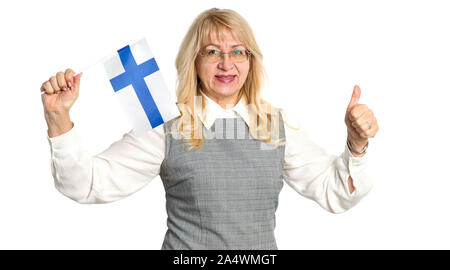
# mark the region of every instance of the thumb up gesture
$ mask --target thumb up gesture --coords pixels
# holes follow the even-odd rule
[[[373,138],[379,129],[377,121],[372,110],[371,110],[364,104],[358,104],[361,93],[361,88],[357,85],[355,85],[353,91],[351,99],[346,111],[345,118],[345,123],[347,127],[347,135],[353,149],[357,151],[361,151],[368,142],[368,138]]]

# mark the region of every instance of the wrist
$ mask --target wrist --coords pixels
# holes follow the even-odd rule
[[[68,113],[52,112],[45,112],[45,118],[47,123],[48,129],[48,135],[51,139],[51,137],[55,137],[65,133],[72,129],[73,125],[73,122],[72,122]]]
[[[347,145],[349,149],[352,153],[358,157],[359,157],[363,156],[366,152],[369,143],[368,140],[366,140],[362,142],[358,142],[356,143],[348,138],[347,139]]]
[[[70,119],[69,112],[67,111],[52,111],[44,110],[44,112],[45,118],[48,123],[51,122],[56,122],[67,119]]]

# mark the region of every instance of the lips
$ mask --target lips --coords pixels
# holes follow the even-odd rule
[[[215,78],[219,81],[223,83],[231,83],[236,77],[236,75],[215,75]]]

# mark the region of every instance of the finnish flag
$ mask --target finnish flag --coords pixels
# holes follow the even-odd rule
[[[133,44],[125,46],[103,62],[104,67],[111,85],[121,105],[125,111],[133,127],[135,134],[139,136],[143,134],[150,129],[154,128],[180,115],[176,102],[168,90],[166,86],[156,61],[149,47],[145,38]]]

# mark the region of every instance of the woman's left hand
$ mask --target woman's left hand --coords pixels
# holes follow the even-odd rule
[[[349,139],[352,146],[356,151],[361,151],[367,143],[369,138],[373,138],[379,130],[379,126],[372,110],[371,110],[364,104],[358,104],[359,99],[361,94],[361,90],[359,86],[355,84],[353,91],[352,97],[347,109],[345,116],[345,122],[347,126],[348,139]]]

